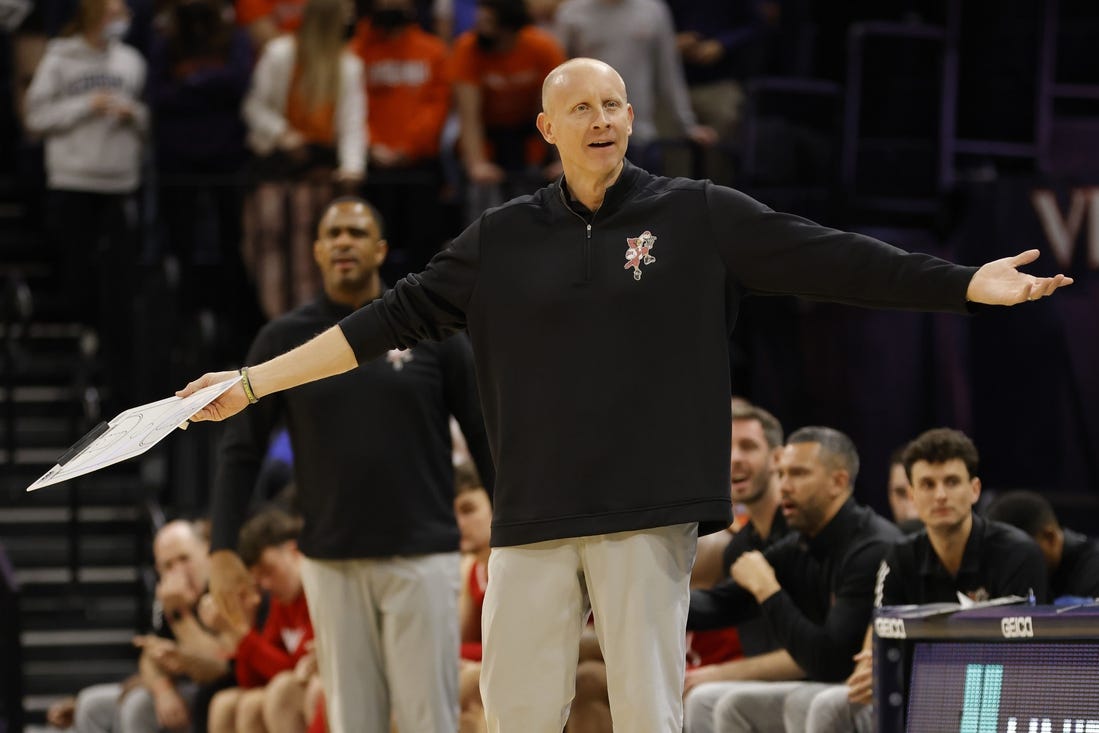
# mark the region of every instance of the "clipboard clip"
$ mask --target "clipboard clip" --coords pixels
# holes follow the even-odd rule
[[[63,466],[68,462],[74,458],[99,437],[109,430],[110,424],[106,421],[102,421],[81,438],[63,455],[56,462],[58,466]]]

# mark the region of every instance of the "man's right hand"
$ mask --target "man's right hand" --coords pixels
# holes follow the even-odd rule
[[[154,694],[154,702],[157,719],[160,726],[172,730],[183,729],[188,727],[190,723],[188,709],[186,704],[175,689],[171,688],[158,692]]]
[[[215,400],[193,415],[190,420],[195,422],[208,420],[217,421],[223,420],[243,410],[249,403],[242,385],[239,381]],[[205,387],[223,382],[239,373],[232,371],[219,372],[207,373],[198,379],[187,384],[185,388],[176,392],[175,396],[185,398]]]
[[[209,591],[222,617],[235,628],[247,628],[251,626],[241,600],[253,584],[253,579],[237,554],[229,550],[218,550],[210,554],[209,579]]]

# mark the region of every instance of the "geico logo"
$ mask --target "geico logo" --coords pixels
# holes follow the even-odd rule
[[[1002,635],[1007,638],[1034,637],[1032,617],[1006,617],[1001,620],[1001,625]]]
[[[902,639],[906,638],[906,631],[903,619],[883,617],[875,619],[874,623],[875,633],[882,638],[889,638]]]

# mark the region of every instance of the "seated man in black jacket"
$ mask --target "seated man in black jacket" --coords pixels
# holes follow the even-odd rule
[[[875,592],[876,607],[958,601],[960,595],[976,601],[1011,595],[1045,600],[1047,583],[1044,561],[1037,545],[1024,533],[1011,526],[982,518],[972,510],[981,493],[977,449],[966,435],[956,430],[940,428],[924,432],[905,447],[901,458],[911,483],[914,506],[925,528],[892,547],[879,569]],[[858,665],[863,673],[853,675],[847,686],[817,694],[811,703],[802,706],[813,733],[833,733],[871,730],[870,703],[872,690],[870,637],[868,633]]]
[[[1061,525],[1047,499],[1036,492],[1018,490],[1005,493],[994,501],[986,512],[986,518],[1015,526],[1030,535],[1038,545],[1044,555],[1049,576],[1049,598],[1053,600],[1066,596],[1086,598],[1099,598],[1099,541]]]
[[[728,625],[761,614],[784,651],[784,664],[774,664],[765,680],[842,681],[852,671],[852,656],[858,649],[871,615],[875,573],[889,546],[903,536],[896,527],[867,508],[856,505],[850,495],[860,462],[854,445],[846,435],[828,427],[801,428],[790,436],[778,463],[783,516],[795,532],[764,552],[746,552],[730,567],[731,580],[708,591],[692,591],[687,628],[702,629]],[[805,682],[727,681],[701,684],[686,699],[686,732],[751,731],[784,730],[783,703],[787,695],[803,686]]]

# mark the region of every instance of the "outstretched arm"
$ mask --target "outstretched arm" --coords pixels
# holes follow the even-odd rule
[[[1073,283],[1073,279],[1062,274],[1051,277],[1036,277],[1021,272],[1017,269],[1036,260],[1039,255],[1039,250],[1031,249],[1014,256],[992,261],[980,267],[971,280],[966,294],[967,300],[976,303],[995,305],[1013,305],[1042,298],[1051,294],[1059,288]]]
[[[249,381],[257,398],[351,370],[357,366],[357,358],[339,326],[333,326],[306,343],[286,353],[248,369]],[[213,402],[195,414],[190,420],[196,421],[211,420],[220,421],[241,411],[249,403],[242,384],[238,383]],[[180,397],[186,397],[202,388],[233,377],[234,372],[206,373],[175,394]]]

